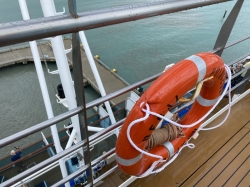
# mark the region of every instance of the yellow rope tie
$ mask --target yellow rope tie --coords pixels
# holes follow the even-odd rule
[[[171,141],[175,139],[180,137],[184,137],[184,135],[182,131],[182,128],[176,126],[172,124],[166,124],[160,129],[158,129],[154,130],[150,137],[148,141],[148,146],[147,144],[146,150],[150,150],[157,145],[160,145],[167,141]],[[178,121],[178,114],[175,114],[171,119],[171,120],[176,121]]]
[[[213,79],[213,76],[212,76],[210,77],[209,77],[199,82],[196,86],[196,88],[195,92],[191,98],[180,98],[179,101],[181,103],[188,102],[193,100],[199,96],[197,95],[199,95],[204,82],[209,80]]]

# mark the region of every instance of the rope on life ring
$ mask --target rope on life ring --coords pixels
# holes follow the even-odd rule
[[[173,124],[169,123],[171,124],[166,124],[159,129],[155,129],[152,133],[148,141],[148,146],[147,144],[146,150],[150,150],[157,145],[160,145],[167,141],[171,141],[177,138],[183,137],[185,136],[183,132],[182,128],[178,127]],[[171,120],[177,122],[181,119],[178,118],[178,112],[171,117]]]
[[[167,141],[171,141],[177,138],[183,137],[185,136],[183,132],[181,127],[176,126],[173,124],[170,123],[163,126],[159,129],[154,130],[151,135],[148,141],[148,146],[147,144],[146,150],[150,150],[151,149],[157,145],[160,145]],[[192,97],[187,99],[187,98],[182,97],[179,101],[180,103],[189,102],[197,98],[201,90],[202,86],[204,82],[209,80],[213,78],[213,76],[210,77],[199,82],[196,86],[195,92]],[[175,122],[181,121],[178,118],[178,113],[175,113],[170,119]],[[173,66],[172,64],[171,68]]]
[[[204,120],[218,104],[223,97],[230,86],[231,74],[230,70],[224,63],[220,57],[211,53],[200,53],[183,60],[169,69],[152,84],[137,102],[128,116],[123,125],[118,138],[116,146],[116,160],[121,170],[130,175],[134,175],[138,177],[144,177],[150,174],[160,172],[176,158],[184,147],[194,148],[193,144],[188,143],[191,138]],[[194,87],[196,83],[207,79],[212,76],[214,77],[204,83],[200,93],[195,100],[190,110],[180,124],[164,117],[165,116],[159,114],[165,114],[171,106],[189,90]],[[157,121],[163,119],[183,129],[185,136],[184,138],[177,138],[172,141],[168,141],[156,146],[150,150],[145,150],[148,144],[148,140],[157,126]],[[224,91],[222,90],[225,80],[226,72],[229,80]],[[219,127],[226,119],[230,112],[230,106],[225,120],[215,127]],[[229,97],[229,107],[230,105],[230,95]],[[159,168],[160,164],[163,166]],[[162,165],[165,161],[166,163]]]

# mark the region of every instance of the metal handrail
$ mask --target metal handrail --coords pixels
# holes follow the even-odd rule
[[[26,155],[23,157],[21,157],[21,158],[6,165],[0,168],[0,172],[2,172],[7,169],[8,169],[14,165],[18,164],[18,163],[20,164],[24,161],[38,153],[42,152],[48,148],[53,146],[55,144],[53,143],[50,144],[45,146],[35,151],[30,154]]]
[[[250,55],[250,53],[246,53],[246,54],[236,59],[228,64],[229,66],[234,64],[244,59],[248,56]]]
[[[224,49],[226,49],[235,45],[250,38],[250,35],[247,36],[242,38],[236,41],[232,42],[227,45],[226,45]]]
[[[79,32],[79,31],[92,29],[110,25],[133,21],[150,17],[162,15],[189,9],[230,1],[231,0],[171,0],[173,1],[166,0],[161,1],[157,1],[144,3],[139,3],[132,5],[128,5],[110,8],[103,9],[82,13],[78,13],[78,17],[73,19],[71,15],[66,15],[56,16],[44,18],[33,19],[11,23],[7,23],[0,25],[0,47],[34,40],[56,36],[71,33]]]
[[[95,184],[106,177],[110,174],[115,171],[116,168],[117,170],[118,166],[119,165],[115,165],[115,166],[111,168],[111,169],[107,171],[103,174],[93,181],[93,184]]]
[[[64,113],[50,119],[40,123],[34,126],[28,128],[15,134],[9,136],[0,140],[0,148],[1,148],[7,145],[25,137],[41,130],[57,123],[68,118],[77,114],[83,111],[83,107],[77,107],[77,108],[70,110]]]
[[[72,179],[78,175],[82,173],[88,169],[88,166],[84,166],[78,170],[70,175],[57,182],[58,183],[51,185],[54,187],[60,186],[66,182]],[[114,148],[112,149],[106,153],[102,155],[93,161],[92,160],[91,165],[94,165],[103,160],[114,153],[115,153],[115,149]]]
[[[34,173],[46,166],[53,163],[54,162],[66,156],[72,152],[86,145],[86,141],[83,140],[81,141],[75,145],[59,153],[54,156],[49,158],[33,167],[28,170],[24,171],[21,173],[2,183],[0,186],[10,186],[22,179],[29,176],[32,173]]]
[[[0,148],[1,148],[20,139],[37,132],[41,130],[57,123],[61,121],[77,114],[83,111],[83,107],[78,107],[76,108],[68,111],[64,113],[45,121],[33,126],[26,129],[15,134],[9,136],[0,140]],[[100,104],[113,98],[117,96],[121,95],[138,87],[142,85],[150,82],[154,80],[162,74],[160,73],[155,75],[141,81],[137,83],[131,85],[112,93],[98,99],[87,104],[86,105],[86,109],[88,109]]]
[[[226,45],[223,49],[226,49],[231,47],[237,44],[246,40],[250,38],[250,35],[247,36],[242,38],[238,40],[232,42]],[[221,50],[222,49],[218,49],[214,50],[212,50],[209,52],[215,53]]]
[[[102,97],[90,102],[86,104],[86,109],[92,108],[93,107],[99,105],[99,104],[112,99],[125,93],[132,90],[137,88],[142,85],[145,84],[149,83],[158,78],[162,73],[159,73],[143,80],[128,86],[114,92]]]

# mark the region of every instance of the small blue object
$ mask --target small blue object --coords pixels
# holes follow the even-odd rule
[[[178,117],[180,118],[186,114],[190,109],[192,105],[189,105],[189,106],[185,108],[178,113]]]
[[[185,108],[178,113],[178,118],[180,118],[186,114],[190,109],[192,105],[189,105],[189,106]],[[169,124],[171,124],[167,121],[165,120],[164,119],[161,125],[161,129],[164,125]]]
[[[161,125],[161,129],[164,125],[169,124],[171,124],[167,121],[163,120]]]

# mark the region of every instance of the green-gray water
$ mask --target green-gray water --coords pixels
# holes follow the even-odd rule
[[[229,10],[226,18],[236,1],[231,1],[224,3],[190,10],[136,21],[89,30],[85,32],[93,55],[98,54],[106,65],[111,68],[116,68],[120,76],[130,83],[138,81],[162,71],[167,64],[178,62],[182,59],[195,53],[199,52],[212,50],[218,34],[224,21],[223,17],[225,10]],[[35,70],[34,63],[26,65],[16,65],[0,69],[0,137],[3,138],[40,122],[46,119],[46,114]],[[245,1],[229,40],[229,43],[250,34],[249,9],[250,5],[250,1]],[[0,23],[21,20],[21,14],[17,0],[0,0]],[[115,0],[108,1],[93,0],[89,1],[77,1],[79,12],[121,5],[132,4],[136,2],[128,0],[122,2]],[[222,57],[227,64],[236,58],[249,52],[249,42],[248,40],[236,46],[225,50]],[[9,146],[5,149],[1,149],[0,156],[8,155],[10,150],[15,145],[22,147],[27,145],[41,138],[39,134],[24,139]],[[31,18],[35,18],[42,17],[42,11],[38,0],[28,0],[27,2]],[[56,104],[53,87],[44,67],[45,72],[55,115],[59,114],[61,111],[60,107]],[[62,11],[63,7],[67,8],[67,0],[56,0],[55,4],[58,12]],[[87,93],[87,102],[99,97],[92,89],[88,88]],[[60,83],[58,76],[52,76],[53,84],[56,85]],[[55,64],[49,64],[51,69],[56,69]],[[1,51],[7,49],[11,46],[8,46],[0,49]],[[138,2],[147,2],[144,0],[139,0]],[[45,134],[49,134],[49,130],[47,130]],[[57,128],[61,129],[62,125]]]

